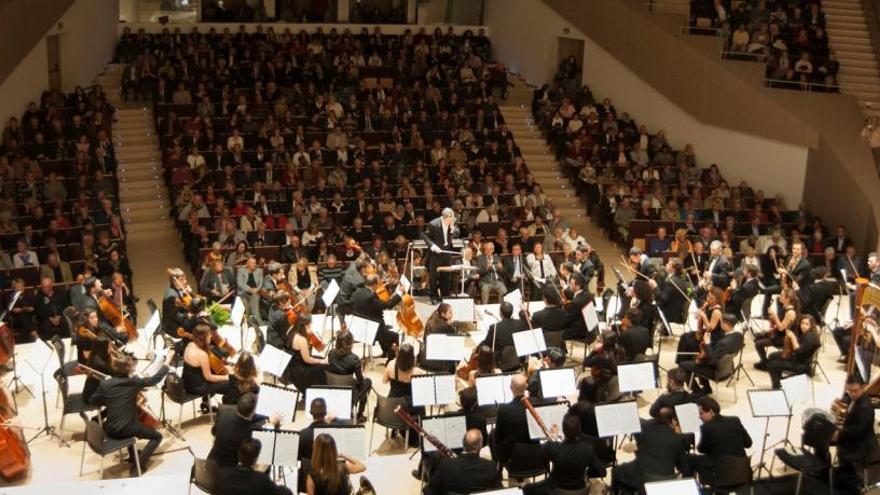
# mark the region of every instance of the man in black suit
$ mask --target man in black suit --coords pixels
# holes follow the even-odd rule
[[[339,284],[340,289],[336,299],[340,315],[346,315],[351,313],[351,300],[352,296],[357,289],[363,287],[367,269],[370,265],[368,258],[363,256],[348,265]]]
[[[720,325],[722,332],[721,337],[714,340],[711,332],[704,332],[703,356],[696,355],[680,362],[680,366],[688,373],[688,380],[691,373],[698,372],[696,383],[692,389],[696,393],[711,394],[711,385],[702,375],[712,376],[717,370],[722,358],[740,351],[744,344],[744,338],[742,332],[735,329],[737,322],[736,316],[726,312],[722,317]]]
[[[874,252],[870,252],[867,257],[867,264],[869,275],[870,282],[876,285],[880,285],[880,253]]]
[[[806,251],[802,242],[797,241],[791,245],[791,255],[785,266],[783,276],[787,276],[797,284],[797,288],[804,288],[813,283],[812,268],[806,255]]]
[[[523,489],[524,495],[551,495],[560,491],[567,492],[582,492],[586,490],[585,477],[596,478],[604,478],[606,471],[605,463],[601,461],[593,447],[591,440],[584,437],[582,432],[580,415],[569,411],[563,418],[562,423],[555,428],[551,428],[551,436],[557,428],[561,430],[565,438],[561,441],[548,441],[543,444],[543,450],[552,467],[550,474],[542,481],[527,485]]]
[[[164,378],[168,371],[167,363],[173,357],[173,353],[169,353],[165,365],[155,374],[149,377],[129,376],[135,370],[132,359],[115,360],[112,365],[111,377],[102,381],[88,401],[94,405],[103,405],[105,417],[102,427],[110,438],[127,438],[132,437],[149,440],[147,444],[138,454],[141,472],[146,471],[151,456],[162,441],[162,434],[139,421],[139,410],[137,406],[137,395],[145,387],[155,386]],[[130,469],[130,476],[138,476],[137,467],[134,463],[134,445],[129,450],[132,465]]]
[[[730,277],[732,270],[729,260],[721,254],[723,246],[721,241],[715,240],[710,243],[710,261],[703,278],[710,279],[713,287],[717,287],[725,290],[730,284]]]
[[[169,270],[169,285],[163,296],[162,304],[161,323],[163,329],[166,334],[176,338],[178,336],[177,329],[183,326],[183,322],[187,315],[187,311],[179,302],[182,294],[178,287],[184,287],[185,275],[182,269],[178,268],[173,268]]]
[[[287,264],[293,264],[297,262],[299,258],[307,257],[307,250],[301,244],[299,236],[293,234],[287,244],[281,247],[279,262]]]
[[[649,278],[652,278],[655,270],[654,265],[650,262],[650,258],[645,254],[643,252],[641,248],[635,246],[629,249],[629,258],[632,265],[635,265],[638,271]]]
[[[217,260],[212,263],[212,267],[203,274],[200,284],[200,292],[205,295],[208,300],[212,302],[220,300],[236,287],[235,280],[231,269],[225,267],[223,261]]]
[[[285,349],[289,330],[291,326],[288,320],[286,308],[289,304],[290,300],[289,294],[283,290],[278,290],[273,297],[273,304],[268,314],[266,334],[266,343],[281,350]]]
[[[701,438],[697,448],[698,452],[703,455],[689,456],[690,463],[697,472],[702,483],[711,485],[716,475],[715,471],[719,458],[725,456],[746,457],[745,449],[751,447],[753,441],[737,416],[721,416],[719,403],[709,396],[704,396],[697,401],[700,417],[703,423],[701,427]]]
[[[663,409],[656,418],[643,426],[642,432],[635,435],[637,446],[635,460],[616,466],[612,471],[612,491],[618,493],[621,488],[631,492],[638,493],[642,491],[647,475],[659,478],[668,477],[673,478],[677,469],[680,473],[689,474],[690,468],[687,453],[690,437],[676,432],[677,421],[673,410]]]
[[[674,411],[674,406],[695,401],[695,397],[685,389],[685,383],[687,379],[687,375],[685,371],[680,368],[673,368],[667,372],[667,392],[659,396],[651,406],[649,410],[650,417],[659,418],[661,411],[666,410]]]
[[[501,487],[501,480],[496,462],[481,458],[479,452],[483,445],[483,436],[479,429],[469,429],[463,439],[464,452],[455,458],[442,460],[423,491],[423,495],[445,495],[449,493],[458,493],[463,494],[490,490]]]
[[[676,323],[683,324],[686,319],[686,311],[690,300],[686,296],[689,284],[685,277],[681,260],[672,256],[665,265],[666,278],[657,285],[656,303],[661,310],[669,323]]]
[[[564,331],[566,328],[567,315],[564,309],[561,308],[561,302],[559,292],[550,286],[545,286],[542,290],[545,307],[531,315],[531,320],[533,328],[541,328],[544,333]]]
[[[98,301],[102,297],[107,297],[106,291],[103,289],[101,279],[94,277],[89,277],[82,283],[86,293],[82,305],[81,310],[94,309],[99,319],[99,324],[117,344],[123,344],[128,342],[128,335],[123,327],[114,327],[106,317],[103,312]]]
[[[647,349],[651,347],[652,343],[651,333],[649,329],[634,323],[642,321],[642,311],[638,308],[630,308],[626,312],[621,322],[620,334],[618,340],[618,345],[624,350],[626,362],[632,362],[640,355],[644,355]]]
[[[515,443],[533,443],[530,437],[526,415],[526,411],[522,401],[527,385],[527,377],[523,374],[517,374],[511,379],[510,386],[513,398],[509,403],[499,405],[497,414],[495,427],[490,434],[490,449],[493,460],[505,465],[509,460]]]
[[[437,268],[443,266],[449,266],[451,261],[450,254],[442,252],[453,250],[452,240],[458,236],[458,230],[455,226],[455,214],[451,208],[444,208],[440,217],[433,220],[428,223],[425,230],[422,234],[422,238],[426,243],[429,249],[429,253],[426,262],[430,284],[430,290],[431,304],[436,304],[442,296],[448,294],[450,285],[451,276],[450,272],[438,272]]]
[[[214,495],[250,495],[255,493],[270,495],[292,495],[292,491],[285,486],[275,484],[268,475],[268,471],[262,472],[255,470],[254,466],[262,448],[261,442],[253,437],[243,440],[238,450],[238,465],[221,469],[216,473],[214,487]]]
[[[598,333],[597,329],[588,329],[582,314],[583,308],[592,301],[592,296],[588,291],[586,285],[587,281],[581,273],[576,272],[571,275],[569,283],[569,287],[573,294],[566,311],[567,315],[566,322],[566,328],[564,334],[564,339],[586,339],[587,344],[592,343],[596,338]]]
[[[244,440],[252,438],[252,432],[261,426],[262,420],[255,417],[257,396],[249,392],[241,396],[236,406],[221,407],[216,416],[216,420],[212,428],[212,433],[214,437],[214,441],[208,455],[208,459],[213,469],[233,467],[237,465],[238,459],[238,449]],[[277,428],[280,424],[280,418],[272,418],[271,421]]]
[[[401,295],[397,291],[388,301],[382,301],[376,293],[381,282],[375,274],[370,274],[365,277],[364,287],[358,288],[351,297],[352,314],[374,321],[379,323],[376,339],[379,343],[386,357],[390,360],[396,352],[397,342],[397,334],[387,329],[383,316],[383,311],[395,307],[401,300]]]
[[[868,396],[864,392],[864,381],[856,374],[852,374],[846,379],[846,393],[852,399],[842,427],[833,434],[832,443],[837,445],[837,454],[839,465],[834,474],[835,487],[843,493],[859,493],[861,486],[861,480],[857,466],[876,462],[878,455],[878,443],[873,429],[874,419],[874,408]],[[823,452],[825,458],[830,459],[827,452]]]
[[[749,264],[742,267],[743,277],[742,282],[738,284],[736,280],[732,280],[730,286],[731,294],[725,308],[729,312],[741,318],[743,309],[750,311],[750,308],[743,308],[744,303],[757,296],[760,290],[760,284],[758,278],[759,270],[757,266]]]
[[[510,255],[503,258],[504,272],[507,281],[511,289],[520,288],[522,293],[528,284],[525,284],[526,278],[526,272],[527,266],[525,263],[525,258],[522,254],[522,246],[515,242],[510,249]]]
[[[502,353],[505,347],[514,347],[513,334],[525,330],[526,327],[522,320],[512,319],[513,311],[513,307],[510,302],[504,301],[499,305],[499,310],[501,319],[497,322],[491,325],[486,336],[480,345],[484,345],[494,350],[496,363],[500,363]]]
[[[801,287],[798,291],[798,298],[800,301],[801,314],[810,314],[820,322],[824,317],[824,310],[828,302],[836,295],[841,294],[842,288],[839,279],[835,278],[833,273],[829,273],[825,266],[821,266],[814,269],[812,276],[813,282],[805,287]]]
[[[270,262],[268,266],[259,291],[260,299],[259,303],[260,317],[261,321],[267,321],[271,309],[275,304],[275,296],[279,289],[279,283],[283,281],[285,277],[282,263]]]

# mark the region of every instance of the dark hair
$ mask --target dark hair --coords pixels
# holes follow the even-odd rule
[[[240,397],[237,406],[237,412],[242,416],[246,417],[250,417],[254,412],[256,408],[257,400],[256,395],[249,391]]]
[[[555,367],[560,367],[564,365],[566,357],[563,351],[559,347],[551,346],[546,349],[546,356],[548,357]]]
[[[260,453],[262,445],[259,439],[251,438],[245,438],[242,442],[238,450],[238,460],[239,464],[245,467],[252,467],[255,463]]]
[[[862,386],[866,383],[864,381],[859,374],[853,373],[848,376],[846,380],[846,385],[858,385]]]
[[[683,386],[687,380],[687,374],[684,369],[678,368],[673,368],[667,372],[667,376],[668,382],[675,383]]]
[[[415,365],[415,356],[413,346],[407,343],[400,346],[400,347],[395,360],[395,366],[397,370],[406,372],[412,370]]]
[[[294,326],[294,332],[302,336],[306,337],[306,328],[312,321],[311,315],[305,314],[300,314]]]
[[[585,289],[587,284],[586,277],[581,273],[576,271],[570,275],[570,281],[575,282],[580,289]]]
[[[715,414],[720,414],[720,406],[718,402],[714,399],[707,396],[703,396],[698,399],[697,404],[702,411],[712,412]]]
[[[559,290],[554,286],[554,290],[550,290],[549,286],[545,286],[542,290],[543,294],[543,299],[546,305],[558,306],[561,305],[561,299]]]
[[[722,316],[722,322],[729,325],[733,328],[738,322],[738,320],[735,314],[731,313],[724,313]]]
[[[564,435],[567,440],[572,440],[578,438],[582,434],[581,425],[581,419],[577,414],[570,413],[570,412],[565,414],[562,423],[562,430]]]
[[[632,307],[627,310],[625,314],[630,323],[633,324],[637,322],[641,322],[643,315],[642,311],[637,307]]]
[[[676,417],[673,408],[669,407],[664,407],[660,409],[657,415],[657,420],[661,423],[671,425],[673,421]]]
[[[513,313],[513,305],[507,301],[502,301],[499,307],[500,314],[502,318],[511,318]]]
[[[326,416],[327,412],[327,407],[326,402],[324,398],[319,397],[312,400],[309,410],[311,416],[315,419],[322,419]]]
[[[257,370],[253,354],[247,351],[242,351],[237,360],[234,367],[234,376],[238,379],[237,387],[240,395],[252,390],[256,388],[257,384]]]
[[[478,400],[477,391],[476,387],[467,387],[459,392],[459,400],[462,411],[471,411],[475,409],[478,404]]]
[[[640,278],[638,278],[633,281],[633,290],[635,295],[639,300],[641,302],[646,303],[650,303],[654,301],[653,292],[647,280]]]
[[[346,330],[340,330],[337,334],[335,342],[335,347],[334,351],[337,357],[343,357],[350,353],[352,349],[354,341],[352,334]]]

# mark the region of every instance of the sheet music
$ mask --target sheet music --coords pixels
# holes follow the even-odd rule
[[[595,406],[596,419],[599,436],[604,438],[641,432],[641,425],[635,400],[619,403],[607,404],[603,404]]]
[[[312,401],[317,398],[322,398],[326,401],[327,411],[333,416],[337,418],[349,420],[352,418],[352,405],[353,389],[346,387],[309,387],[305,393],[305,409],[309,411]]]
[[[475,309],[474,300],[470,298],[444,298],[442,302],[450,305],[453,313],[453,321],[473,322],[475,319]]]
[[[423,418],[421,426],[426,432],[436,437],[446,446],[451,449],[455,450],[463,448],[463,439],[467,429],[465,415],[460,414],[452,416],[441,416],[430,418]],[[426,452],[432,452],[437,450],[432,443],[427,440],[423,442],[423,450]]]
[[[691,433],[695,435],[695,444],[699,444],[702,422],[699,415],[699,408],[696,403],[683,403],[675,406],[675,411],[680,427],[682,433]]]
[[[543,406],[535,406],[535,410],[537,411],[548,431],[549,432],[554,424],[558,426],[560,433],[562,430],[562,421],[569,408],[568,404],[552,404]],[[542,440],[546,438],[535,420],[530,413],[526,412],[529,433],[532,440]]]
[[[325,306],[329,308],[335,300],[339,292],[340,288],[336,280],[332,279],[324,290],[321,299]]]
[[[556,369],[544,369],[538,371],[543,398],[572,396],[577,394],[576,374],[574,368],[558,368]]]
[[[632,392],[639,392],[652,389],[657,388],[654,365],[652,362],[641,362],[637,363],[618,365],[618,370],[619,390],[621,393]]]
[[[512,334],[515,349],[518,357],[536,354],[546,351],[546,345],[543,333],[539,327],[534,329],[517,332]]]
[[[472,495],[522,495],[522,488],[512,487],[514,488],[504,488],[496,490],[487,491],[479,492],[473,492]]]
[[[267,343],[258,358],[258,367],[265,372],[269,373],[277,377],[282,377],[292,357],[290,354]]]
[[[404,293],[410,292],[409,291],[411,286],[411,282],[409,280],[406,276],[407,275],[401,275],[399,281],[399,282]]]
[[[592,331],[598,327],[599,323],[599,319],[598,315],[597,310],[593,302],[590,302],[582,308],[582,316],[584,320],[588,331]]]
[[[508,302],[513,306],[514,310],[512,315],[513,319],[519,319],[519,311],[521,307],[523,299],[521,291],[518,288],[504,295],[502,298],[503,301]]]
[[[25,360],[32,369],[39,374],[46,370],[53,358],[57,358],[55,349],[48,343],[41,339],[37,339],[30,347],[29,351],[25,356]]]
[[[314,427],[314,437],[316,438],[321,434],[327,434],[333,437],[337,447],[337,451],[355,459],[362,460],[366,460],[366,429],[361,425],[357,426],[331,427]]]
[[[466,354],[465,348],[466,338],[465,336],[442,334],[431,334],[426,336],[426,359],[430,360],[445,361],[452,361],[457,362],[465,358]]]
[[[151,362],[144,368],[140,374],[143,377],[150,377],[154,375],[159,372],[164,365],[165,355],[165,350],[156,349],[155,354]]]
[[[379,327],[379,322],[367,319],[354,315],[350,315],[347,319],[348,329],[356,342],[360,342],[368,344],[373,344]]]
[[[786,399],[790,405],[803,404],[812,405],[813,401],[810,377],[806,374],[797,374],[780,380],[782,389],[785,393]]]
[[[297,400],[297,391],[294,389],[290,389],[265,383],[261,384],[257,402],[256,413],[262,415],[270,417],[275,414],[280,414],[285,421],[293,421],[294,417]]]
[[[780,389],[766,390],[748,390],[748,395],[754,417],[778,417],[790,415],[790,408],[784,391]]]
[[[142,477],[96,480],[59,481],[53,482],[39,482],[18,486],[5,486],[0,489],[0,495],[43,495],[51,493],[57,493],[67,495],[93,495],[98,494],[121,493],[128,495],[180,494],[187,493],[190,487],[190,476],[188,471],[170,475],[153,475]]]
[[[295,431],[279,430],[275,436],[274,465],[278,466],[293,467],[298,466],[299,432]]]
[[[240,297],[236,296],[233,303],[230,313],[230,324],[237,330],[239,330],[243,322],[245,313],[245,305],[243,301]]]
[[[160,316],[158,311],[153,311],[149,319],[143,328],[143,333],[151,337],[158,328],[160,324]]]
[[[454,403],[457,398],[455,390],[455,376],[452,374],[440,374],[436,375],[416,375],[412,377],[412,400],[414,406],[421,406],[444,405]]]
[[[510,382],[512,378],[513,374],[498,374],[496,375],[489,375],[477,377],[475,381],[477,392],[479,405],[492,405],[505,403],[509,402],[513,399],[513,395],[510,389]]]
[[[260,441],[261,445],[261,449],[257,459],[257,464],[270,466],[274,464],[275,443],[275,432],[272,430],[261,430],[254,430],[252,434],[253,438]]]
[[[646,495],[700,495],[701,492],[695,479],[691,478],[683,478],[674,480],[655,482],[649,482],[644,485]]]

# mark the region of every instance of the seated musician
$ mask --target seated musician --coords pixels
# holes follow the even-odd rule
[[[616,400],[619,396],[617,381],[617,364],[625,358],[623,349],[618,344],[618,334],[610,330],[603,332],[600,343],[592,348],[584,360],[584,369],[590,369],[590,374],[582,378],[580,386],[584,388],[585,395],[595,402],[607,402]]]
[[[238,448],[244,440],[252,438],[253,431],[260,428],[264,422],[256,417],[255,413],[257,402],[257,396],[252,393],[244,393],[235,407],[224,407],[219,410],[211,430],[214,440],[207,458],[215,473],[219,469],[237,466]],[[269,420],[277,429],[280,425],[280,417],[274,417]]]
[[[798,301],[795,290],[789,288],[781,291],[779,295],[779,303],[783,308],[783,317],[779,318],[775,305],[771,305],[768,313],[770,323],[772,328],[769,331],[756,335],[755,344],[755,348],[760,360],[753,366],[757,369],[766,370],[767,358],[767,347],[774,347],[779,348],[783,347],[784,343],[785,332],[795,324],[798,312]]]
[[[685,323],[687,308],[690,300],[685,296],[689,287],[689,283],[686,279],[681,260],[672,256],[665,265],[665,270],[666,276],[660,283],[648,281],[657,288],[656,301],[659,308],[663,313],[669,323],[676,323],[681,324]]]
[[[280,349],[284,349],[290,327],[287,314],[290,307],[290,296],[285,290],[278,290],[272,297],[273,303],[271,308],[268,313],[267,319],[268,323],[266,331],[266,343]]]
[[[702,335],[710,334],[721,335],[719,331],[723,313],[723,308],[721,304],[722,296],[722,290],[716,287],[712,287],[708,292],[702,308],[694,315],[697,319],[697,325],[702,331],[688,331],[681,336],[678,343],[677,350],[676,363],[680,364],[685,361],[693,361],[695,355],[699,352],[701,345],[699,338],[701,333]]]
[[[296,263],[290,267],[287,278],[294,292],[291,296],[298,301],[303,298],[307,299],[300,306],[310,309],[314,307],[316,296],[314,289],[318,286],[317,271],[312,269],[309,264],[308,259],[303,257],[298,259]]]
[[[337,451],[334,439],[327,433],[316,436],[310,464],[310,470],[306,477],[306,495],[350,495],[352,491],[349,475],[366,471],[366,466],[358,460]]]
[[[832,444],[836,444],[838,465],[833,476],[835,489],[840,490],[840,493],[860,493],[862,489],[861,467],[876,460],[878,451],[878,442],[874,432],[875,410],[865,389],[864,381],[856,374],[851,374],[846,381],[846,394],[848,398],[849,406],[844,405],[846,413],[842,426],[832,435]],[[825,459],[832,459],[826,450],[818,454]]]
[[[372,387],[372,382],[370,378],[363,375],[360,357],[352,351],[354,339],[351,333],[345,329],[337,333],[334,348],[328,355],[328,371],[334,374],[351,376],[355,376],[356,384],[355,392],[357,401],[357,423],[365,423],[367,419],[364,413],[369,393]]]
[[[158,431],[144,424],[139,420],[138,395],[143,388],[157,385],[162,380],[169,370],[167,365],[173,357],[173,352],[169,352],[164,366],[154,375],[149,377],[130,376],[134,370],[134,363],[130,358],[114,360],[112,364],[112,376],[102,381],[90,399],[91,404],[104,406],[105,419],[102,426],[109,437],[122,439],[132,437],[149,440],[147,444],[138,454],[141,472],[146,472],[150,458],[161,442],[163,436]],[[135,464],[134,445],[128,447],[131,461],[130,476],[138,476],[138,470]]]
[[[312,318],[307,314],[300,314],[292,330],[288,336],[287,344],[283,349],[293,356],[285,370],[283,378],[286,382],[294,384],[298,390],[303,391],[312,386],[326,383],[324,372],[327,362],[327,358],[317,358],[311,355],[312,344],[310,343]]]
[[[261,442],[253,438],[247,438],[242,441],[238,450],[238,465],[219,469],[215,476],[214,495],[250,495],[256,493],[270,495],[292,495],[292,491],[285,486],[274,483],[268,475],[268,472],[261,472],[254,469],[258,457],[262,448]]]
[[[514,243],[511,247],[510,256],[503,257],[502,260],[504,267],[504,274],[509,285],[513,288],[520,288],[522,293],[525,289],[526,273],[525,259],[522,253],[522,246],[518,243]]]
[[[566,340],[575,339],[586,339],[584,343],[589,344],[596,340],[598,333],[592,329],[587,329],[583,316],[582,311],[587,304],[592,301],[592,296],[587,289],[587,279],[579,273],[573,273],[570,278],[569,287],[572,293],[572,296],[569,303],[565,308],[567,316],[564,337]]]
[[[396,357],[387,363],[383,376],[383,383],[390,385],[388,395],[389,398],[399,397],[406,399],[409,411],[413,416],[421,415],[424,411],[423,407],[416,407],[412,406],[412,377],[416,375],[424,375],[426,372],[415,364],[415,356],[413,346],[407,343],[402,345],[399,350]],[[409,441],[412,446],[418,445],[418,436],[415,432],[410,431]]]
[[[219,374],[212,369],[209,354],[214,351],[211,348],[212,331],[211,326],[206,323],[198,323],[193,330],[193,340],[185,347],[182,378],[185,391],[190,394],[203,396],[201,407],[203,413],[209,413],[209,396],[216,394],[225,394],[229,387],[229,374]]]
[[[526,393],[527,383],[527,378],[525,374],[517,374],[510,380],[510,387],[513,397],[509,403],[499,404],[495,426],[490,435],[490,451],[493,459],[503,465],[509,462],[513,447],[517,443],[533,443],[529,431],[526,415],[528,414],[521,400]]]
[[[365,282],[366,277],[371,268],[371,264],[366,254],[362,254],[357,260],[350,264],[343,274],[339,283],[340,289],[336,301],[340,315],[352,314],[352,297],[356,290],[363,287]]]
[[[695,398],[691,393],[686,390],[685,385],[687,381],[687,374],[682,368],[673,368],[667,372],[667,378],[666,393],[659,396],[651,406],[649,410],[650,416],[657,419],[663,409],[668,409],[674,412],[674,407],[681,404],[694,402]]]
[[[736,329],[737,320],[735,316],[728,313],[721,318],[720,325],[721,333],[713,335],[710,331],[704,333],[704,343],[700,352],[696,355],[688,356],[692,359],[679,362],[680,367],[685,370],[690,378],[690,374],[695,372],[698,374],[696,382],[692,387],[692,391],[697,394],[706,395],[712,393],[711,385],[703,375],[712,376],[717,369],[721,359],[725,356],[739,352],[743,345],[743,333]]]
[[[424,324],[424,335],[439,334],[451,335],[456,333],[452,325],[453,319],[453,313],[451,305],[444,303],[440,303],[435,310]],[[418,361],[421,367],[429,371],[444,372],[448,373],[454,371],[456,363],[448,361],[426,360],[427,346],[421,345]]]
[[[15,332],[16,342],[32,342],[37,336],[36,329],[33,318],[34,314],[34,295],[32,291],[25,290],[25,281],[19,277],[12,280],[12,290],[3,295],[3,309],[9,308],[16,294],[20,294],[11,308],[8,314],[10,328]]]
[[[618,465],[612,469],[612,493],[643,493],[645,481],[649,479],[674,479],[676,471],[687,475],[690,471],[687,453],[690,438],[677,432],[678,424],[673,410],[664,407],[653,420],[643,425],[641,432],[635,435],[636,445],[635,460]]]
[[[549,477],[539,482],[527,485],[523,489],[524,495],[551,495],[558,490],[573,491],[581,491],[586,490],[585,477],[592,477],[603,478],[606,473],[605,465],[598,457],[591,444],[582,435],[581,421],[579,416],[569,412],[564,416],[561,428],[565,438],[560,442],[552,441],[544,442],[543,447],[546,457],[550,460],[552,467]],[[551,428],[551,435],[558,435],[559,426],[554,424]]]
[[[126,316],[132,323],[137,324],[137,310],[136,305],[137,299],[129,288],[125,281],[123,274],[118,271],[114,271],[110,278],[111,282],[109,288],[110,292],[109,296],[116,306],[120,308],[125,312]]]
[[[54,336],[64,337],[68,335],[68,331],[64,323],[63,317],[63,311],[66,306],[65,297],[60,291],[54,289],[52,280],[45,276],[41,281],[40,287],[35,291],[34,298],[34,307],[37,325],[37,331],[41,339],[48,341]]]
[[[649,330],[649,333],[653,336],[654,325],[657,319],[657,307],[654,303],[654,297],[652,285],[649,280],[638,278],[632,281],[632,295],[633,300],[630,301],[630,306],[639,310],[638,319],[630,321],[635,326],[640,326]]]
[[[166,335],[178,338],[177,329],[183,326],[183,321],[186,317],[187,313],[187,309],[182,303],[183,289],[187,288],[184,272],[179,268],[173,268],[168,270],[169,280],[169,285],[163,297],[161,316],[162,320],[161,325]]]
[[[258,395],[260,388],[260,375],[257,369],[255,358],[250,352],[242,351],[238,357],[233,367],[233,371],[229,376],[229,385],[221,400],[224,405],[236,405],[242,396],[248,393]]]
[[[743,308],[744,303],[757,296],[760,290],[759,269],[757,265],[748,264],[742,267],[742,281],[739,283],[735,277],[730,284],[731,294],[726,304],[726,311],[741,317],[741,310],[750,311],[750,308]]]
[[[537,328],[541,328],[545,335],[548,333],[565,331],[566,327],[566,322],[567,316],[566,312],[561,306],[561,301],[560,292],[553,285],[545,285],[542,291],[543,299],[545,306],[544,308],[531,314],[532,327]],[[528,309],[523,303],[520,320],[525,319],[522,313]]]
[[[442,459],[423,491],[423,495],[445,495],[451,493],[469,493],[492,490],[501,487],[501,480],[496,463],[487,459],[482,458],[479,454],[484,442],[483,434],[477,429],[468,429],[462,441],[464,452],[452,459]]]
[[[206,270],[201,279],[199,286],[200,293],[204,295],[210,302],[215,302],[224,298],[228,293],[236,288],[235,281],[232,270],[226,267],[221,260],[216,260],[211,263],[210,269]]]
[[[108,376],[112,374],[112,366],[114,359],[114,355],[120,356],[119,352],[112,348],[112,343],[108,337],[101,335],[89,341],[90,350],[87,358],[85,362],[79,361],[91,369]],[[87,374],[82,393],[83,400],[88,403],[91,397],[99,386],[102,380],[93,374]]]
[[[86,296],[83,301],[83,306],[79,309],[94,309],[96,312],[100,321],[105,325],[112,328],[112,324],[107,319],[102,310],[98,301],[101,298],[109,296],[109,291],[104,290],[100,279],[94,277],[90,277],[84,281],[83,285],[86,291]],[[114,341],[119,341],[125,344],[128,340],[128,335],[123,326],[115,327],[115,335],[111,337]]]
[[[353,314],[380,323],[376,336],[376,340],[379,344],[385,356],[389,359],[394,356],[397,345],[398,335],[387,328],[383,315],[383,311],[394,307],[400,303],[402,286],[398,285],[397,291],[387,300],[383,301],[377,294],[382,282],[376,274],[370,274],[365,277],[364,286],[359,288],[351,296],[351,309]]]
[[[644,320],[640,307],[634,307],[627,310],[621,322],[617,345],[623,350],[624,356],[624,362],[631,362],[645,356],[647,349],[651,348],[652,344],[651,332],[648,327],[641,325]]]
[[[121,344],[122,340],[118,339],[118,335],[113,327],[105,323],[100,321],[97,311],[93,308],[89,308],[80,312],[79,317],[80,321],[77,327],[77,342],[78,362],[83,363],[87,363],[90,357],[94,344],[95,339],[102,336],[115,343]]]
[[[513,305],[507,301],[503,301],[499,306],[500,320],[490,326],[487,335],[479,345],[483,346],[487,346],[495,350],[494,351],[496,362],[500,363],[502,354],[505,348],[514,346],[513,334],[525,330],[526,327],[522,320],[512,319],[513,311]]]
[[[774,352],[768,356],[767,368],[773,388],[781,388],[782,373],[786,371],[795,374],[805,374],[811,372],[811,366],[815,353],[819,351],[821,343],[815,320],[812,316],[804,314],[798,317],[794,325],[785,332],[785,341],[783,351]]]
[[[557,369],[563,367],[566,359],[564,354],[560,348],[551,346],[547,348],[540,360],[536,363],[533,357],[529,365],[529,374],[528,385],[529,397],[532,398],[533,404],[556,401],[556,397],[544,397],[539,376],[539,370],[546,369]]]
[[[874,349],[880,347],[880,329],[877,322],[876,310],[867,311],[860,308],[863,316],[863,331],[874,343],[873,349],[870,345],[862,348],[864,352],[855,355],[861,357],[864,362],[866,371],[870,377],[870,364],[873,359]],[[834,329],[832,333],[841,354],[838,362],[845,363],[849,354],[853,330],[853,325],[851,323]]]
[[[475,262],[479,276],[479,282],[481,301],[482,304],[488,304],[490,293],[494,290],[500,298],[508,292],[503,280],[504,272],[502,258],[494,253],[495,244],[488,242],[482,245],[482,253],[477,257]]]
[[[746,457],[746,449],[752,447],[752,440],[749,434],[742,424],[739,417],[734,415],[726,416],[720,414],[720,407],[717,401],[711,397],[703,396],[697,402],[700,418],[702,422],[700,440],[696,450],[702,455],[689,455],[688,460],[691,468],[697,472],[701,483],[711,485],[716,475],[715,471],[719,458],[725,456]]]
[[[284,274],[283,265],[276,262],[270,262],[267,268],[267,272],[263,279],[259,292],[260,298],[259,304],[260,310],[260,318],[264,321],[268,320],[270,310],[275,303],[275,296],[279,289],[279,285],[284,279]]]
[[[501,373],[501,371],[496,365],[494,354],[489,346],[481,345],[476,348],[477,356],[477,365],[476,369],[471,369],[468,373],[466,382],[467,381],[468,386],[476,386],[476,378],[482,376]]]
[[[801,312],[804,314],[810,314],[818,321],[822,321],[826,305],[832,300],[834,296],[840,294],[842,289],[838,280],[834,277],[834,273],[827,270],[823,265],[813,270],[812,276],[814,281],[810,284],[799,289],[797,294],[801,304]]]

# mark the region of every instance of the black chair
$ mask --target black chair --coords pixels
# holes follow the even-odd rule
[[[507,372],[519,370],[522,366],[522,362],[517,355],[514,346],[507,346],[502,350],[498,364],[498,366],[502,371]]]
[[[261,326],[259,319],[254,315],[248,315],[248,323],[255,335],[255,341],[256,351],[258,354],[262,352],[266,344],[265,336],[264,335],[260,328]]]
[[[216,467],[213,462],[206,459],[195,457],[193,461],[193,465],[191,469],[190,483],[203,492],[210,495],[214,492],[215,471]]]
[[[752,471],[749,457],[727,456],[722,456],[717,459],[715,475],[711,488],[715,493],[730,493],[734,492],[739,493],[742,488],[748,487],[752,494]]]
[[[511,452],[511,456],[506,466],[509,478],[523,479],[528,478],[533,479],[538,476],[547,475],[549,471],[549,461],[541,444],[515,443]]]
[[[84,458],[87,445],[95,454],[100,455],[100,462],[99,467],[100,477],[103,478],[103,460],[105,456],[130,447],[133,452],[138,475],[142,474],[140,462],[136,445],[137,439],[133,437],[119,439],[111,438],[105,434],[100,414],[86,422],[85,438],[81,455],[80,476],[83,474]]]
[[[834,494],[833,483],[833,464],[830,460],[819,456],[818,453],[827,453],[836,428],[834,424],[826,418],[820,415],[812,415],[804,425],[804,430],[802,436],[802,448],[792,451],[784,448],[775,450],[775,456],[786,466],[798,472],[798,476],[795,495],[800,493],[804,474],[815,478],[821,476],[826,472],[828,473],[830,494]]]
[[[79,414],[85,422],[89,422],[85,412],[100,410],[100,406],[96,406],[86,403],[81,393],[71,394],[69,392],[68,376],[60,368],[53,373],[53,378],[56,380],[62,401],[62,414],[59,426],[59,433],[63,434],[65,419],[68,414]],[[68,446],[66,442],[62,438],[62,444]]]
[[[736,356],[742,354],[742,347],[739,352],[735,354],[729,354],[722,356],[719,360],[716,368],[712,370],[708,370],[697,368],[692,375],[689,387],[692,387],[694,379],[699,376],[709,381],[713,386],[713,393],[716,391],[721,383],[727,381],[726,386],[733,389],[735,403],[738,397],[736,387],[730,387],[730,383],[734,381],[736,368],[735,361]]]
[[[371,422],[370,439],[368,445],[372,446],[373,433],[376,423],[386,428],[386,437],[388,430],[403,430],[406,432],[404,436],[404,452],[408,448],[409,430],[407,425],[394,411],[399,407],[407,408],[407,402],[405,398],[401,397],[390,398],[382,396],[374,390],[376,397],[376,404]]]
[[[184,405],[191,404],[193,411],[193,417],[197,416],[196,407],[196,400],[202,399],[200,395],[191,394],[185,391],[182,379],[174,372],[169,372],[166,376],[162,389],[161,404],[161,412],[160,421],[166,422],[165,401],[166,397],[172,402],[179,405],[178,418],[176,429],[180,431],[182,423],[182,413]]]
[[[544,333],[545,343],[547,347],[556,347],[564,352],[568,352],[564,342],[563,335],[563,331],[548,331]]]

